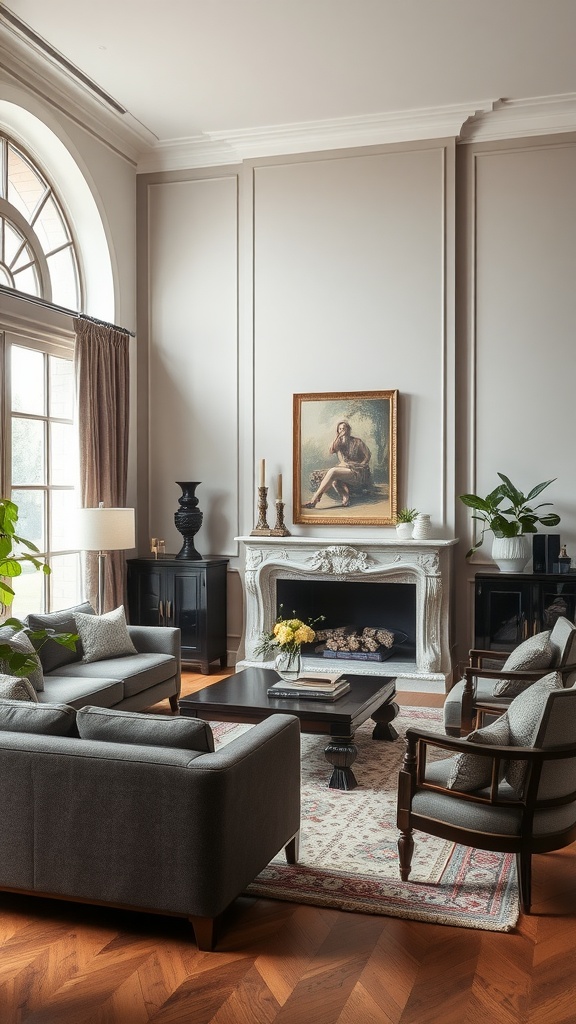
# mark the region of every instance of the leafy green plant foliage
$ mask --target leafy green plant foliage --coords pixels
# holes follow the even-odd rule
[[[409,523],[414,522],[418,514],[418,509],[405,507],[398,511],[396,518],[396,523]]]
[[[551,506],[552,502],[540,503],[533,507],[528,504],[553,482],[556,478],[539,483],[526,495],[517,489],[505,474],[498,472],[501,483],[484,498],[474,494],[460,495],[460,500],[475,512],[472,518],[483,524],[480,539],[466,554],[467,559],[481,547],[486,531],[491,530],[495,537],[511,537],[538,532],[538,526],[555,527],[560,523],[560,516],[551,512],[541,515],[540,509]]]

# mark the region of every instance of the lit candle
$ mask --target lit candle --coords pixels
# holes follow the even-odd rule
[[[260,465],[260,485],[261,487],[265,486],[265,460],[261,458]]]
[[[278,501],[282,501],[282,474],[279,474],[278,478],[277,495],[277,499]]]

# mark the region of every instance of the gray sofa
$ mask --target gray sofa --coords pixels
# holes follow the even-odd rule
[[[126,629],[138,653],[86,663],[82,661],[82,646],[78,643],[75,653],[49,639],[39,650],[44,680],[43,688],[38,693],[39,702],[61,702],[79,708],[87,704],[138,712],[168,697],[172,711],[177,712],[181,683],[181,661],[180,630],[172,627],[130,626]],[[54,613],[30,615],[24,620],[31,628],[76,633],[75,612],[95,614],[90,604],[86,603]]]
[[[0,889],[187,917],[192,923],[199,949],[213,949],[217,918],[284,846],[289,862],[296,861],[300,811],[300,729],[296,717],[275,714],[214,753],[210,725],[193,719],[117,712],[91,706],[77,712],[65,706],[0,699]]]

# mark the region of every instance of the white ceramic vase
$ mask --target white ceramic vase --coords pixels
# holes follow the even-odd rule
[[[413,534],[412,535],[414,539],[421,540],[425,540],[429,538],[431,534],[431,530],[430,515],[419,513],[414,522]]]
[[[413,522],[401,522],[396,524],[396,530],[397,536],[401,539],[407,539],[413,537]]]
[[[528,535],[520,535],[512,538],[501,537],[503,538],[494,537],[492,548],[492,558],[499,568],[501,572],[518,573],[523,571],[531,556],[531,543]]]

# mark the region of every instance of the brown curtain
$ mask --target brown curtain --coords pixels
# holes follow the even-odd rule
[[[107,507],[125,507],[127,483],[129,406],[129,338],[127,334],[105,325],[97,324],[83,318],[74,321],[76,335],[75,358],[76,395],[80,453],[80,490],[82,507],[91,508],[102,502]],[[106,555],[103,611],[109,611],[125,602],[125,553],[113,550]],[[87,552],[85,556],[85,592],[88,600],[97,608],[98,553]]]

